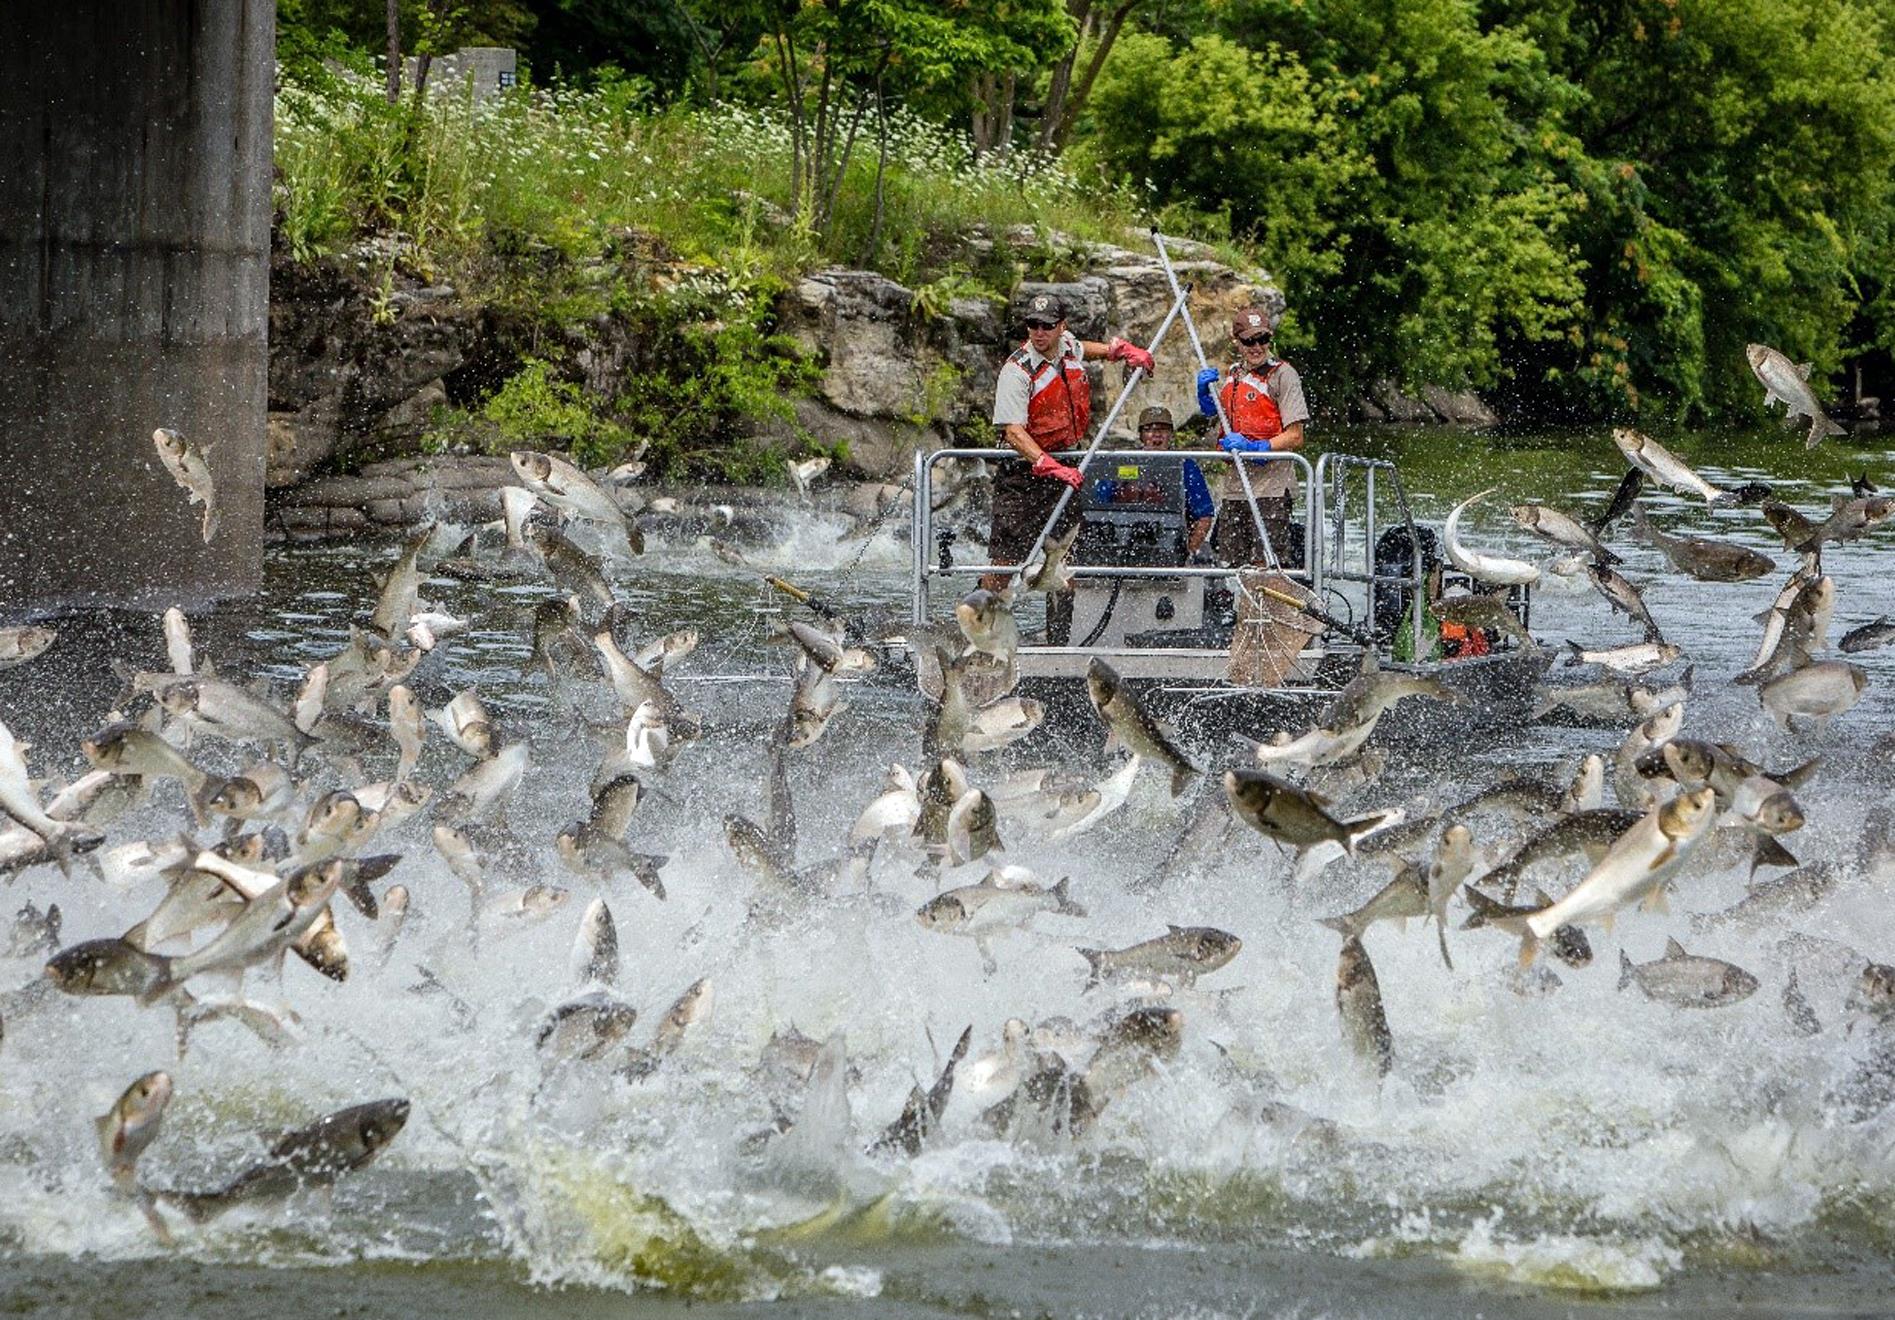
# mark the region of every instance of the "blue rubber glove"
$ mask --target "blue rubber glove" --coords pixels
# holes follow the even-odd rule
[[[1254,440],[1238,433],[1227,433],[1219,439],[1218,443],[1221,448],[1230,453],[1259,453],[1271,451],[1273,447],[1268,439]]]
[[[1200,370],[1197,376],[1197,401],[1201,414],[1206,417],[1216,417],[1217,411],[1213,390],[1219,379],[1219,373],[1216,368],[1207,367]]]

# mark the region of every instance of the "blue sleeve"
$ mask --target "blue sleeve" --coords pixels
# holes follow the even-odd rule
[[[1196,462],[1187,459],[1183,466],[1187,515],[1193,521],[1214,515],[1215,505],[1200,467]]]

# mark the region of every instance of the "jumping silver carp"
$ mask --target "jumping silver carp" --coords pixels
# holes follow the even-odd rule
[[[218,530],[218,514],[213,480],[204,450],[188,441],[178,431],[168,428],[159,428],[153,432],[153,441],[162,463],[181,489],[186,492],[189,504],[203,504],[204,510],[201,521],[201,539],[206,544],[210,543]]]
[[[1753,372],[1765,389],[1765,407],[1781,402],[1786,408],[1785,422],[1800,416],[1808,418],[1810,425],[1805,447],[1813,448],[1827,436],[1846,434],[1845,428],[1828,418],[1816,400],[1808,384],[1811,363],[1795,364],[1775,348],[1752,342],[1746,346],[1746,356]]]
[[[1648,998],[1687,1008],[1714,1008],[1741,1001],[1756,991],[1759,983],[1755,977],[1735,965],[1713,958],[1689,955],[1676,939],[1667,939],[1664,957],[1644,964],[1634,964],[1624,950],[1620,951],[1619,989],[1635,982]]]
[[[1631,466],[1660,484],[1682,493],[1700,496],[1712,507],[1736,505],[1739,497],[1715,487],[1657,441],[1631,428],[1614,428],[1612,440]]]
[[[1123,745],[1140,758],[1154,761],[1171,772],[1171,795],[1175,797],[1200,773],[1160,728],[1133,691],[1104,659],[1095,657],[1089,661],[1087,675],[1088,693],[1095,709],[1108,727],[1107,751],[1115,745]]]
[[[1449,562],[1478,581],[1498,586],[1537,585],[1541,577],[1541,569],[1523,560],[1483,554],[1466,548],[1458,538],[1459,519],[1466,509],[1498,488],[1489,488],[1461,502],[1450,513],[1444,526],[1444,549]]]
[[[1767,556],[1735,543],[1665,533],[1652,524],[1641,507],[1634,510],[1634,524],[1640,536],[1659,550],[1676,569],[1702,581],[1733,582],[1747,581],[1775,571],[1776,563]]]
[[[241,1203],[283,1199],[303,1189],[332,1186],[342,1175],[361,1169],[373,1161],[399,1134],[411,1113],[407,1099],[387,1099],[354,1106],[332,1113],[305,1127],[284,1135],[271,1147],[265,1159],[249,1167],[218,1189],[202,1192],[148,1189],[160,1203],[175,1206],[194,1222],[203,1222]]]

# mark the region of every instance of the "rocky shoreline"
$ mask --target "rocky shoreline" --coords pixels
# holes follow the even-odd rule
[[[269,438],[266,476],[271,534],[303,541],[413,526],[432,517],[479,521],[498,516],[498,489],[511,479],[504,456],[426,454],[426,438],[438,409],[467,405],[518,366],[497,313],[444,286],[404,276],[383,239],[356,251],[306,266],[280,256],[272,269]],[[1019,305],[1038,292],[1057,292],[1073,307],[1072,326],[1082,337],[1151,333],[1171,305],[1170,287],[1154,253],[1104,244],[1066,244],[1061,250],[1078,273],[1069,279],[1020,282],[1011,306],[983,297],[955,297],[932,309],[923,294],[874,271],[829,269],[805,276],[777,299],[776,321],[820,371],[811,394],[793,401],[796,423],[752,422],[747,437],[795,454],[811,439],[839,457],[834,476],[900,482],[916,452],[982,433],[997,367],[1010,346]],[[1238,308],[1256,301],[1281,311],[1284,297],[1264,271],[1235,271],[1199,245],[1179,242],[1172,249],[1180,278],[1192,286],[1191,311],[1209,336]],[[613,400],[638,354],[637,327],[622,318],[604,315],[565,329],[558,348],[568,376],[601,400]],[[1413,399],[1386,385],[1330,415],[1338,420],[1482,426],[1497,420],[1475,395],[1430,389]],[[1182,417],[1194,413],[1196,364],[1182,332],[1165,342],[1139,402],[1165,404]],[[970,239],[969,260],[992,260],[996,244],[1022,255],[1045,245],[1042,236],[1023,228]],[[1102,416],[1121,381],[1117,365],[1093,367],[1096,415]],[[658,283],[671,277],[647,253],[637,258],[639,278]]]

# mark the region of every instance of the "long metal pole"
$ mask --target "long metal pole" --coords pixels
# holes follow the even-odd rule
[[[1129,374],[1118,396],[1076,467],[1082,477],[1095,452],[1115,421],[1134,388],[1145,376],[1144,369],[1135,367]],[[1068,486],[1062,491],[1054,508],[1030,550],[1009,578],[1020,578],[1041,552],[1045,543],[1076,491],[1075,487]],[[1161,323],[1147,351],[1154,355],[1169,329],[1184,308],[1186,293],[1174,280],[1175,298],[1169,311]]]
[[[1248,463],[1240,456],[1233,461],[1260,542],[1264,549],[1267,564],[1274,571],[1281,572],[1281,567],[1257,505],[1248,470]],[[1161,233],[1154,227],[1151,233],[1168,279],[1175,294],[1180,293],[1181,289]],[[1186,329],[1201,370],[1210,366],[1192,317],[1187,306],[1183,313]],[[1231,434],[1231,427],[1220,398],[1213,394],[1213,401],[1222,434]]]

